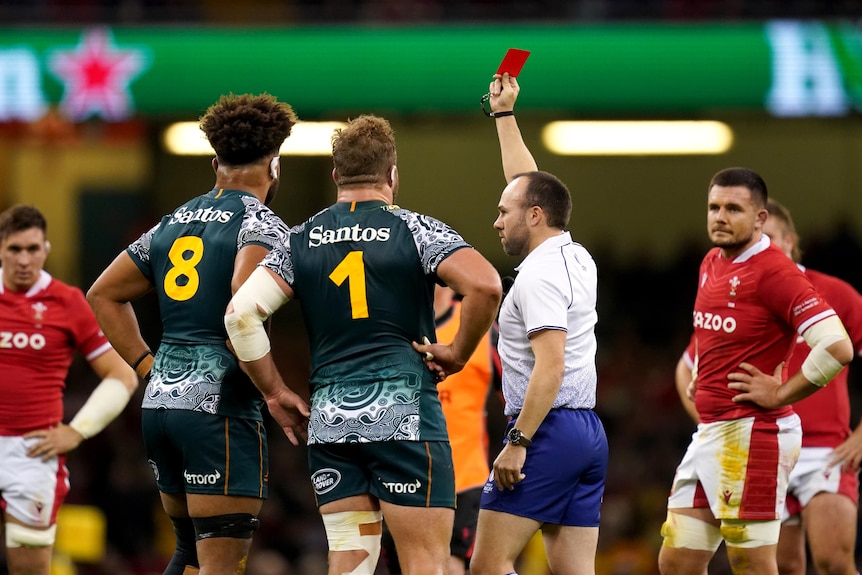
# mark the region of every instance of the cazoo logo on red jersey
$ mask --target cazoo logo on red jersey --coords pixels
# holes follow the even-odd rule
[[[44,335],[40,333],[28,334],[21,332],[0,331],[0,349],[13,349],[11,348],[23,349],[29,347],[36,350],[40,350],[45,347],[46,341]]]
[[[731,333],[735,331],[737,324],[736,319],[730,316],[726,317],[708,312],[703,312],[695,311],[693,314],[693,321],[694,327],[712,331],[723,331],[727,333]]]

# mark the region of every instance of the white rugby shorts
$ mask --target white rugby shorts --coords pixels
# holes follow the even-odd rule
[[[0,491],[7,513],[23,523],[36,527],[48,527],[56,523],[57,512],[70,489],[68,470],[65,465],[66,455],[56,456],[44,462],[39,458],[28,457],[26,453],[29,447],[41,440],[40,438],[25,439],[20,436],[0,436]]]
[[[859,486],[858,473],[853,471],[842,471],[840,463],[832,466],[828,466],[834,448],[828,447],[803,447],[796,465],[790,474],[786,504],[781,516],[782,522],[801,512],[802,508],[806,507],[814,496],[820,493],[838,494],[845,495],[857,506],[859,497]]]
[[[799,416],[794,414],[775,420],[759,421],[752,417],[704,424],[700,424],[676,472],[668,502],[668,508],[709,508],[716,519],[776,520],[780,518],[784,508],[790,473],[798,458],[801,446],[802,431]]]

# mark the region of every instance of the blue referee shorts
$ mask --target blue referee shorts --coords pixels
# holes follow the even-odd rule
[[[587,409],[552,409],[532,439],[522,471],[526,477],[514,486],[514,490],[499,490],[493,480],[493,472],[483,488],[480,508],[529,518],[544,523],[569,526],[594,527],[599,525],[600,511],[608,463],[608,443],[602,423],[594,411]],[[516,425],[516,419],[508,424],[507,430]]]

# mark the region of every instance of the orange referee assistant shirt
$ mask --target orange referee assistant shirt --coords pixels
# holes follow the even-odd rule
[[[486,414],[486,401],[495,379],[500,372],[496,343],[491,336],[494,328],[485,334],[463,370],[448,377],[438,385],[438,393],[446,420],[453,455],[456,489],[456,493],[470,488],[484,485],[490,474],[488,459],[488,438]],[[438,343],[448,344],[452,342],[460,326],[461,303],[453,300],[453,308],[437,320],[436,335]]]

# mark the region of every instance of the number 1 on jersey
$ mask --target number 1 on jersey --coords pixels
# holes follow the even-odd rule
[[[348,279],[348,285],[352,315],[352,319],[369,318],[366,290],[365,271],[362,251],[350,251],[329,275],[329,279],[339,287]]]

